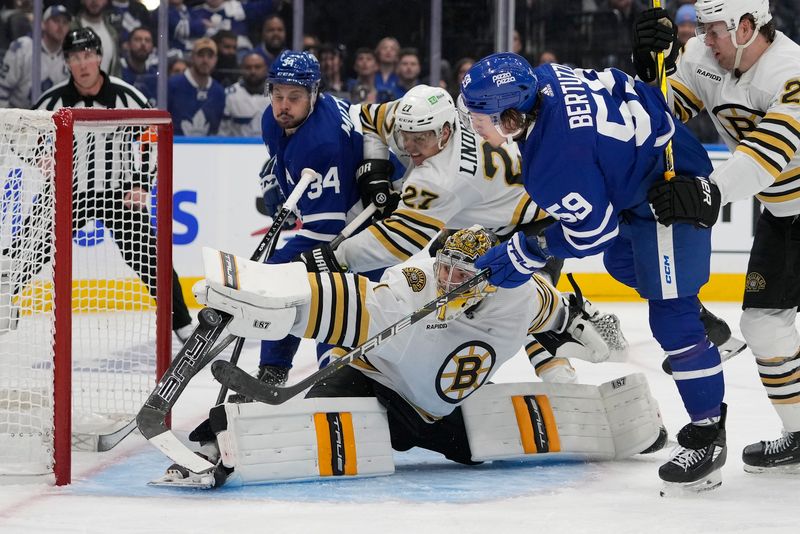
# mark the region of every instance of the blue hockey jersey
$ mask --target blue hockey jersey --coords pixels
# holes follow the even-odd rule
[[[175,135],[197,136],[217,135],[225,106],[225,91],[221,84],[212,78],[209,78],[209,85],[204,88],[200,88],[192,76],[191,69],[187,69],[184,73],[175,75],[168,79],[168,109],[172,117],[175,131]]]
[[[298,254],[322,243],[329,242],[345,227],[348,217],[360,211],[361,203],[354,172],[362,160],[362,135],[356,129],[349,115],[349,103],[329,95],[319,94],[313,112],[294,134],[287,136],[274,118],[271,105],[267,107],[262,119],[262,137],[270,153],[276,155],[275,174],[283,194],[288,197],[300,179],[302,169],[311,168],[320,174],[321,178],[311,183],[298,202],[298,208],[303,224],[303,228],[270,258],[270,263],[283,263],[294,259]]]
[[[663,179],[663,155],[665,146],[675,132],[675,124],[660,92],[616,69],[600,71],[572,68],[557,64],[546,64],[534,69],[539,81],[539,94],[535,121],[521,145],[526,190],[535,202],[560,221],[544,231],[550,253],[558,257],[582,257],[597,254],[608,247],[619,232],[618,222],[622,210],[634,210],[638,215],[652,217],[646,198],[648,188],[655,179]],[[706,153],[698,141],[689,139],[688,145],[675,153],[676,171],[680,174],[708,176],[712,169]]]

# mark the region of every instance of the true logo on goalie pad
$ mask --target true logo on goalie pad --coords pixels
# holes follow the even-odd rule
[[[222,266],[223,277],[225,286],[234,289],[239,289],[238,270],[236,264],[235,257],[231,254],[220,251],[220,255]]]
[[[486,343],[479,341],[469,341],[456,348],[445,360],[439,371],[436,384],[439,397],[450,404],[458,404],[479,388],[487,379],[496,361],[496,355],[494,349]]]
[[[546,395],[527,395],[523,396],[515,396],[511,398],[520,434],[520,438],[525,454],[531,454],[557,452],[561,450],[560,441],[551,405]]]
[[[332,412],[330,413],[314,413],[314,420],[317,437],[318,457],[319,472],[320,476],[332,476],[357,475],[355,440],[351,412]]]

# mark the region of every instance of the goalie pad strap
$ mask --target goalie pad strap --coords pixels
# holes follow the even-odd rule
[[[227,427],[217,435],[223,465],[235,468],[228,482],[235,480],[242,484],[257,484],[276,481],[308,480],[334,476],[359,477],[385,475],[395,472],[386,411],[375,398],[317,398],[299,400],[276,406],[254,403],[224,405]]]
[[[600,460],[623,458],[643,451],[657,439],[662,420],[643,374],[632,374],[598,386],[575,384],[523,383],[515,384],[488,384],[469,397],[462,405],[463,416],[474,461],[529,458],[544,454],[555,454]]]

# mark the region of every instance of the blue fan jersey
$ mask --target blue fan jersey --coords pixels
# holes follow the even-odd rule
[[[664,150],[676,127],[660,92],[616,69],[600,71],[572,68],[557,64],[547,64],[534,69],[539,81],[539,103],[534,125],[521,147],[526,189],[535,202],[560,221],[545,231],[547,245],[553,255],[560,257],[582,257],[596,254],[608,248],[619,233],[619,215],[624,210],[631,210],[641,216],[652,218],[646,198],[648,188],[654,180],[663,179]],[[680,175],[709,176],[711,165],[702,144],[683,135],[683,147],[675,152],[675,168]]]
[[[275,174],[283,194],[288,197],[300,179],[302,170],[310,167],[322,176],[310,184],[297,203],[303,224],[303,228],[269,259],[269,263],[281,263],[291,261],[299,254],[322,243],[329,242],[345,227],[348,217],[361,208],[361,202],[355,178],[355,172],[363,157],[362,135],[356,129],[349,115],[349,103],[329,95],[319,94],[313,111],[295,133],[287,136],[274,118],[271,105],[267,107],[262,119],[262,137],[270,153],[276,155]]]
[[[193,78],[190,68],[183,73],[174,75],[168,79],[168,110],[172,116],[175,131],[175,135],[192,136],[200,136],[217,135],[225,107],[225,91],[221,84],[212,78],[209,78],[209,85],[205,88],[201,88]]]

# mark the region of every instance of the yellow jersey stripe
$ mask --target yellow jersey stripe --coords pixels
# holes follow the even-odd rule
[[[763,192],[755,196],[764,203],[780,203],[800,198],[800,185],[799,187],[783,192],[775,193]]]
[[[425,235],[398,218],[389,217],[383,221],[379,222],[378,225],[382,225],[389,231],[395,232],[414,245],[420,250],[429,242],[432,237]]]
[[[359,313],[357,313],[357,335],[353,345],[358,346],[362,344],[367,340],[369,333],[370,314],[366,303],[367,291],[367,286],[368,278],[361,276],[357,277],[358,289],[358,302],[357,304]]]
[[[773,161],[751,147],[740,144],[736,147],[736,151],[739,151],[749,156],[753,159],[772,176],[777,179],[781,172],[782,168],[780,167]]]
[[[514,210],[512,217],[511,224],[519,224],[522,222],[524,214],[532,203],[532,201],[527,193],[523,194]]]
[[[362,124],[362,130],[377,133],[377,127],[374,118],[370,112],[370,104],[363,104],[361,108],[359,116]]]
[[[386,115],[388,107],[388,104],[382,104],[378,106],[376,114],[376,121],[377,133],[383,138],[385,138],[387,133],[384,128]]]
[[[432,217],[424,215],[417,211],[402,208],[397,210],[392,215],[405,218],[420,225],[429,227],[438,231],[442,230],[445,226],[444,222]]]
[[[758,129],[747,134],[745,140],[753,141],[766,148],[782,154],[786,158],[787,162],[792,159],[796,151],[794,147],[790,145],[786,139],[771,132]]]
[[[794,178],[800,177],[800,167],[791,170],[783,173],[776,179],[776,183],[784,182]]]
[[[759,125],[765,122],[769,124],[773,124],[784,127],[792,133],[795,137],[800,138],[800,122],[798,122],[796,118],[786,114],[773,112],[765,115],[759,123]]]
[[[674,106],[674,110],[677,114],[679,119],[684,123],[691,119],[691,114],[685,107],[678,99],[673,99]]]
[[[376,225],[372,225],[368,229],[384,248],[400,260],[403,261],[409,258],[412,254],[406,251],[394,243],[390,241],[388,237]]]
[[[327,342],[334,345],[339,345],[343,343],[344,325],[347,317],[348,305],[347,295],[345,291],[345,284],[342,273],[331,273],[331,283],[335,297],[335,304],[331,307],[332,317],[332,325],[327,338]]]
[[[308,278],[311,289],[311,300],[307,325],[303,338],[314,338],[319,329],[320,319],[320,298],[319,275],[316,273],[308,273]]]

